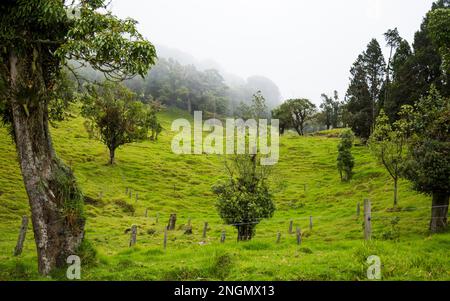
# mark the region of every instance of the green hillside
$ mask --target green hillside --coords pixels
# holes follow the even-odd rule
[[[236,242],[236,231],[231,227],[223,224],[215,209],[215,197],[210,187],[225,174],[222,157],[214,155],[174,155],[170,147],[173,134],[170,130],[171,121],[180,117],[191,118],[181,111],[170,110],[160,115],[164,129],[158,142],[147,141],[124,146],[117,151],[115,166],[108,166],[108,151],[100,142],[89,139],[80,115],[60,123],[52,130],[54,146],[60,157],[73,168],[79,183],[89,200],[85,207],[86,221],[86,238],[98,253],[94,261],[89,257],[82,258],[82,280],[204,280],[366,280],[367,256],[376,255],[381,258],[383,280],[450,280],[450,233],[430,235],[428,229],[431,202],[430,197],[414,192],[407,181],[399,183],[399,211],[392,211],[392,182],[386,171],[376,163],[365,146],[354,146],[353,151],[355,158],[355,176],[350,183],[341,183],[335,166],[338,140],[332,132],[303,138],[289,133],[280,138],[280,159],[273,172],[272,181],[277,209],[272,219],[262,221],[257,227],[255,238],[250,242]],[[5,127],[0,129],[0,149],[2,156],[0,171],[0,280],[46,279],[37,274],[37,259],[31,224],[29,226],[23,254],[17,258],[13,255],[22,215],[29,214],[29,207],[13,145]],[[369,243],[363,240],[362,217],[356,218],[356,205],[367,198],[372,201],[372,215],[373,239]],[[167,248],[163,249],[163,230],[171,213],[177,213],[177,230],[169,232]],[[288,233],[290,219],[303,230],[302,244],[298,247],[295,234]],[[139,225],[136,247],[129,248],[130,233],[126,230],[133,224]],[[193,226],[193,235],[184,234],[184,227],[189,218]],[[201,238],[204,222],[210,223],[206,239]],[[220,234],[226,230],[226,243],[220,243]],[[281,232],[281,242],[276,244],[277,232]],[[132,198],[125,194],[128,186],[132,191]],[[309,216],[313,218],[313,229],[309,229]],[[64,279],[64,271],[52,278]]]

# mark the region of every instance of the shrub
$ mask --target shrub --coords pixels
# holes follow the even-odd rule
[[[354,133],[350,130],[345,130],[341,135],[341,140],[338,146],[337,168],[338,168],[340,175],[341,181],[349,181],[353,175],[352,171],[354,166],[354,159],[351,153],[351,149],[353,144],[354,138]]]

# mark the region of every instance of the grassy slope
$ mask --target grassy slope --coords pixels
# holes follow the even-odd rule
[[[61,123],[53,132],[54,144],[59,156],[74,168],[76,176],[86,195],[98,199],[102,193],[101,204],[86,206],[87,221],[86,236],[99,252],[97,263],[82,268],[82,279],[148,280],[167,279],[291,280],[313,279],[346,280],[366,279],[366,257],[377,254],[381,259],[383,279],[396,280],[415,280],[450,279],[450,265],[448,254],[450,247],[450,234],[428,235],[427,228],[429,214],[430,198],[411,191],[407,182],[401,182],[399,196],[402,209],[418,209],[393,213],[387,211],[392,205],[392,184],[386,172],[376,164],[365,147],[354,147],[356,166],[354,179],[349,183],[341,183],[335,167],[337,139],[320,136],[302,138],[288,134],[280,139],[280,160],[274,171],[273,187],[278,190],[275,196],[277,211],[273,218],[258,225],[256,238],[250,243],[236,243],[234,228],[222,224],[214,207],[215,199],[209,187],[224,175],[223,158],[214,155],[178,156],[171,152],[170,145],[173,134],[170,130],[171,121],[186,114],[172,110],[161,115],[165,130],[157,143],[149,141],[130,144],[117,151],[117,164],[113,166],[106,165],[108,155],[104,146],[97,141],[89,140],[80,117]],[[4,128],[0,130],[0,280],[21,279],[37,279],[35,247],[30,226],[23,254],[16,259],[12,256],[22,215],[30,213],[13,146]],[[355,207],[365,198],[372,199],[374,241],[366,244],[362,239],[362,220],[355,219]],[[182,229],[169,233],[168,248],[163,250],[163,229],[171,212],[178,213],[177,227],[187,223],[188,218],[192,219],[194,235],[184,235]],[[382,237],[389,236],[390,221],[393,216],[400,216],[398,227],[401,239],[397,242]],[[295,234],[288,234],[289,219],[294,219],[295,226],[300,226],[304,234],[302,246],[297,246]],[[133,224],[138,224],[138,242],[136,247],[128,248],[129,235],[123,232]],[[134,217],[115,204],[114,200],[125,200],[136,208]],[[206,244],[199,244],[204,221],[210,224]],[[125,195],[126,186],[139,193],[138,203]],[[226,230],[228,240],[223,244],[219,244],[221,230]],[[308,230],[309,214],[315,219],[313,231]],[[282,233],[281,243],[275,243],[278,230]],[[148,218],[143,216],[148,207]],[[155,234],[147,233],[151,228]]]

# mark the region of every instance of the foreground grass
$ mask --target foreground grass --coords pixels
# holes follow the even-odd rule
[[[222,223],[214,207],[215,199],[210,187],[224,176],[223,157],[213,155],[179,156],[171,152],[170,145],[173,134],[170,130],[171,121],[182,116],[189,118],[183,112],[171,110],[161,116],[165,130],[157,143],[149,141],[130,144],[118,150],[116,165],[107,166],[108,154],[105,147],[97,141],[89,140],[81,116],[61,123],[52,131],[55,148],[60,157],[73,168],[83,192],[93,200],[86,207],[86,238],[98,253],[94,262],[83,261],[82,280],[366,280],[367,258],[370,254],[379,256],[383,265],[382,274],[384,280],[450,280],[450,233],[431,235],[427,232],[431,202],[430,197],[413,192],[407,182],[400,182],[399,198],[400,211],[392,213],[392,183],[388,175],[374,160],[364,146],[355,147],[353,151],[356,160],[355,175],[351,183],[341,183],[335,167],[337,140],[333,131],[316,136],[301,137],[288,133],[280,139],[280,159],[273,172],[273,185],[277,210],[274,217],[259,223],[254,241],[237,244],[235,229]],[[30,224],[23,254],[17,258],[12,256],[22,215],[29,214],[29,208],[13,146],[5,128],[0,130],[1,165],[0,170],[0,280],[48,279],[37,275],[36,253]],[[356,204],[367,198],[371,199],[373,214],[373,241],[363,242],[362,219],[356,217]],[[169,233],[167,249],[163,250],[163,230],[171,213],[177,213],[177,230]],[[288,234],[289,220],[294,220],[294,226],[300,226],[303,233],[302,246],[297,246],[295,234]],[[135,247],[129,249],[129,229],[132,224],[138,225],[138,241]],[[190,218],[193,226],[193,235],[184,235],[184,226]],[[204,221],[210,223],[206,238],[201,238]],[[226,243],[220,244],[220,234],[225,229],[227,236]],[[313,216],[313,230],[309,229],[309,215]],[[126,187],[132,188],[132,199],[126,193]],[[282,234],[280,243],[276,243],[277,232]],[[63,279],[63,272],[51,279]],[[397,224],[392,222],[395,217],[400,218]]]

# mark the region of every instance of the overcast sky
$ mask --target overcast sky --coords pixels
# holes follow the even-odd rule
[[[227,71],[245,78],[257,74],[269,77],[278,85],[284,98],[305,97],[319,104],[321,92],[331,94],[333,90],[338,90],[342,99],[347,88],[350,67],[372,38],[376,38],[384,48],[383,32],[391,28],[398,27],[401,36],[411,42],[415,32],[419,27],[423,17],[430,8],[433,0],[251,0],[113,0],[112,5],[113,13],[121,17],[132,17],[138,21],[140,31],[153,43],[179,49],[192,55],[200,60],[209,59],[216,61]]]

